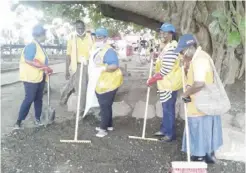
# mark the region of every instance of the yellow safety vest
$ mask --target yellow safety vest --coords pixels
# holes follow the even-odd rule
[[[123,75],[120,69],[118,68],[116,71],[112,72],[102,72],[97,82],[96,88],[96,92],[99,94],[101,94],[109,92],[114,90],[120,87],[123,83]],[[105,66],[107,65],[103,63],[104,57],[104,56],[109,49],[112,48],[111,46],[107,45],[99,51],[95,57],[94,60],[95,63],[100,66]]]
[[[180,66],[180,61],[181,57],[180,55],[178,59],[177,59],[171,72],[164,76],[162,80],[158,80],[157,83],[157,87],[159,91],[169,90],[174,91],[176,91],[182,88],[182,70]],[[160,58],[162,57],[160,57],[157,59],[155,72],[158,73],[160,72],[162,64]],[[176,41],[172,41],[172,42],[165,46],[164,51],[164,52],[171,48],[169,47],[173,47],[176,48],[177,44],[177,42]]]
[[[89,58],[89,52],[93,43],[93,41],[90,35],[91,34],[86,33],[86,36],[83,38],[81,47],[78,48],[77,41],[78,38],[77,37],[74,33],[72,36],[71,40],[71,62],[70,66],[72,73],[75,73],[77,70],[77,63],[81,63],[81,61],[80,56],[83,56],[87,61]],[[80,55],[78,53],[78,49],[83,49],[83,55]]]
[[[189,96],[191,97],[191,102],[187,104],[188,114],[190,116],[202,116],[206,114],[203,113],[198,111],[196,108],[194,101],[194,95]],[[193,65],[191,61],[189,68],[188,73],[187,72],[186,84],[192,86],[194,82],[193,69]],[[207,84],[212,84],[213,82],[213,72],[211,71],[206,73],[205,82]]]
[[[44,74],[43,70],[41,70],[28,64],[25,60],[24,53],[25,48],[24,48],[21,55],[19,67],[20,76],[20,80],[23,81],[33,83],[38,83],[42,81],[44,76]],[[39,43],[34,40],[33,39],[33,43],[35,43],[36,47],[36,53],[34,58],[43,64],[45,64],[45,58],[46,58],[45,54],[39,44]]]

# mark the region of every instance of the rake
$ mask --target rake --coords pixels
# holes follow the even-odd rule
[[[79,123],[80,107],[81,94],[82,82],[83,66],[83,57],[80,58],[82,58],[81,61],[80,75],[79,78],[79,87],[78,98],[77,107],[76,120],[75,129],[74,140],[60,140],[60,142],[65,143],[91,143],[91,141],[89,140],[78,140],[78,127]]]
[[[150,91],[150,87],[148,87],[147,92],[146,104],[145,109],[144,121],[143,126],[142,136],[141,137],[137,136],[129,136],[129,138],[134,139],[146,140],[153,141],[159,141],[158,139],[154,138],[147,138],[145,137],[146,127],[147,120],[148,110],[149,97]],[[149,78],[151,78],[152,74],[153,64],[153,59],[151,59],[150,68],[149,74]]]

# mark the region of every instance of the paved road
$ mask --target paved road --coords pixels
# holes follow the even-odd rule
[[[3,73],[1,75],[1,86],[3,86],[19,82],[19,71],[17,70],[15,71],[14,71]],[[57,64],[51,65],[52,70],[53,68],[54,73],[57,73],[64,72],[65,68],[65,63],[61,63]]]

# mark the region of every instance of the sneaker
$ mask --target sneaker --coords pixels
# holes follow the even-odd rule
[[[171,142],[172,140],[173,139],[167,136],[165,136],[159,139],[161,140],[159,141],[164,142]]]
[[[108,127],[107,130],[109,131],[113,131],[115,129],[112,127]],[[96,131],[100,131],[101,130],[100,127],[96,127]]]
[[[101,138],[106,136],[107,135],[108,135],[107,131],[102,129],[100,129],[96,135],[96,137],[100,137]]]
[[[45,124],[42,124],[40,120],[37,120],[33,123],[37,126],[43,126]]]
[[[109,131],[113,131],[115,129],[112,127],[108,127],[107,130]]]
[[[14,128],[12,129],[16,130],[23,129],[22,124],[15,123]]]
[[[157,132],[153,134],[156,136],[165,136],[165,134],[160,131]]]

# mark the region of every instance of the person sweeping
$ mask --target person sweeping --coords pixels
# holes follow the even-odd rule
[[[21,55],[19,68],[20,74],[20,80],[23,81],[25,92],[25,97],[22,103],[19,111],[19,115],[16,123],[13,129],[18,129],[22,128],[22,122],[28,114],[32,103],[34,103],[35,115],[35,125],[39,126],[43,125],[40,119],[42,110],[43,102],[43,92],[45,85],[46,77],[51,74],[52,74],[53,70],[48,66],[48,58],[43,48],[42,47],[41,43],[45,41],[46,37],[46,31],[42,25],[38,23],[33,29],[32,34],[34,38],[30,44],[26,45]]]
[[[113,102],[118,88],[122,85],[123,81],[123,75],[119,67],[119,60],[117,55],[113,48],[108,44],[107,45],[108,32],[106,28],[97,28],[94,34],[96,42],[93,48],[93,53],[90,58],[89,65],[89,73],[99,73],[98,78],[96,82],[95,89],[96,96],[100,107],[100,115],[101,119],[100,126],[95,129],[99,132],[95,135],[98,137],[103,137],[107,135],[109,131],[113,131],[112,107]],[[94,80],[92,79],[89,78],[89,80]],[[89,75],[89,77],[93,75]]]
[[[156,132],[154,136],[160,136],[162,141],[166,142],[170,142],[176,139],[175,124],[175,105],[177,97],[177,90],[182,89],[182,82],[181,69],[179,65],[180,60],[178,54],[174,52],[177,46],[177,42],[175,39],[175,33],[176,31],[173,25],[168,23],[164,23],[160,29],[160,38],[162,42],[163,49],[158,58],[156,62],[156,70],[154,75],[147,81],[147,85],[150,86],[157,82],[157,86],[160,98],[162,105],[163,116],[160,131]]]
[[[180,53],[183,57],[184,64],[188,67],[187,72],[185,84],[186,84],[186,90],[183,94],[183,100],[187,103],[189,135],[190,137],[190,143],[191,161],[204,161],[208,163],[215,163],[215,159],[214,152],[223,144],[222,135],[222,128],[221,119],[220,115],[216,115],[206,114],[202,112],[198,109],[198,104],[196,104],[195,100],[198,99],[197,95],[204,87],[208,86],[214,82],[214,74],[216,73],[211,66],[212,60],[210,55],[197,46],[197,43],[193,35],[189,34],[184,34],[179,40],[178,45],[175,51],[176,53]],[[187,152],[186,140],[186,136],[184,131],[182,147],[182,151]],[[210,101],[206,100],[208,102]]]

